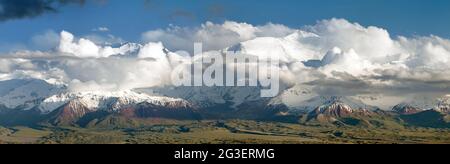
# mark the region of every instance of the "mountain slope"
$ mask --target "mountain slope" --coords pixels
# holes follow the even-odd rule
[[[238,106],[246,102],[254,101],[267,100],[267,98],[261,98],[260,93],[260,87],[176,87],[172,88],[153,88],[138,90],[146,93],[153,94],[170,97],[178,98],[186,100],[197,106],[201,108],[207,108],[229,104],[230,110],[234,109]]]
[[[116,125],[123,123],[134,124],[135,120],[152,118],[161,119],[191,120],[210,119],[236,119],[267,120],[294,123],[335,125],[342,126],[390,126],[397,123],[411,126],[441,128],[449,128],[449,117],[450,102],[448,97],[436,99],[432,98],[414,103],[403,103],[396,106],[390,111],[381,111],[354,98],[338,96],[319,96],[315,94],[308,88],[297,86],[285,90],[280,96],[273,98],[260,98],[260,87],[192,87],[158,88],[111,92],[70,92],[63,86],[51,85],[44,81],[28,79],[29,80],[13,80],[0,82],[0,125],[14,126],[21,125],[35,125],[43,122],[58,126],[62,125],[77,126],[84,126],[101,124],[106,125],[110,123]]]
[[[160,105],[155,104],[147,102],[144,102],[124,109],[119,112],[119,115],[129,118],[162,118],[182,120],[197,120],[201,119],[201,114],[200,116],[199,111],[189,104],[185,104],[184,102],[177,102],[172,104]]]
[[[361,107],[359,108],[355,108],[345,103],[339,99],[330,99],[329,101],[317,107],[312,111],[302,115],[299,120],[300,124],[316,126],[351,127],[378,128],[389,128],[387,129],[396,128],[402,128],[403,126],[401,122],[398,118],[398,115],[394,113],[389,111],[385,111],[378,109],[370,109]]]
[[[27,79],[25,80],[13,80],[0,82],[0,105],[10,109],[14,109],[19,108],[23,110],[27,110],[32,108],[39,104],[42,100],[48,97],[61,91],[63,88],[53,85],[49,84],[46,82],[41,80]]]
[[[419,113],[423,111],[423,110],[417,107],[411,106],[413,105],[405,104],[400,104],[395,106],[394,106],[392,110],[396,113],[402,115],[407,115]]]
[[[50,124],[55,125],[76,125],[76,122],[88,114],[92,112],[94,112],[94,110],[90,109],[87,107],[81,102],[77,100],[73,100],[75,101],[71,101],[55,110],[53,112],[49,113],[47,120]]]
[[[44,113],[49,113],[66,104],[72,101],[76,101],[86,107],[90,109],[95,111],[100,110],[109,110],[113,111],[118,110],[125,107],[129,105],[137,104],[146,101],[152,103],[164,105],[164,104],[172,102],[182,101],[181,99],[177,99],[166,97],[152,96],[145,94],[132,91],[119,91],[115,92],[67,92],[50,96],[44,100],[42,102],[39,106],[39,109]]]
[[[450,128],[450,120],[448,120],[448,115],[442,113],[434,110],[428,110],[422,112],[410,115],[403,115],[399,117],[408,125],[411,126],[423,127],[432,128]]]
[[[356,125],[361,124],[364,122],[357,118],[363,118],[370,117],[376,115],[376,113],[367,109],[362,108],[354,109],[340,100],[333,100],[325,104],[318,107],[306,115],[306,122],[330,123],[335,124],[341,124]],[[366,125],[371,123],[365,122]]]
[[[131,91],[123,91],[121,92],[100,92],[71,93],[67,93],[53,96],[43,101],[45,102],[38,108],[44,113],[49,112],[47,122],[54,125],[77,125],[81,121],[85,123],[95,119],[110,115],[118,115],[129,118],[148,118],[152,117],[173,118],[182,118],[186,117],[186,119],[197,118],[195,115],[195,109],[191,104],[184,100],[165,97],[157,97]]]
[[[291,110],[290,111],[291,113],[304,112],[310,112],[314,110],[318,107],[325,104],[330,104],[336,102],[340,102],[349,106],[350,108],[355,109],[365,109],[374,110],[378,108],[368,105],[367,105],[360,101],[349,97],[337,96],[316,96],[299,102],[296,102],[296,106],[292,105],[290,106]],[[297,96],[293,96],[294,99]]]

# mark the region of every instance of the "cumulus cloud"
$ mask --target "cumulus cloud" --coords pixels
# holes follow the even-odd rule
[[[449,67],[448,63],[450,60],[450,41],[436,36],[432,36],[428,37],[419,37],[410,39],[403,37],[399,37],[399,43],[403,47],[405,52],[409,55],[409,59],[408,59],[406,64],[411,67],[427,67],[437,69],[441,68],[446,69]]]
[[[82,38],[77,41],[76,42],[74,36],[70,33],[64,31],[62,32],[61,33],[61,42],[59,46],[59,51],[65,53],[74,55],[78,57],[106,57],[110,55],[111,54],[103,54],[101,51],[101,47],[98,47],[96,44],[89,40]]]
[[[127,90],[137,88],[141,88],[158,86],[168,82],[164,81],[166,76],[170,73],[170,67],[157,61],[149,60],[121,59],[107,59],[103,60],[95,59],[90,60],[77,60],[75,61],[71,60],[67,61],[60,66],[64,69],[67,77],[70,81],[69,86],[71,90],[80,91],[91,90],[95,89],[100,90]]]
[[[321,52],[324,53],[335,47],[337,47],[345,51],[352,49],[362,58],[374,61],[385,62],[386,56],[394,55],[402,52],[396,41],[392,39],[389,33],[384,29],[372,26],[364,27],[357,23],[351,23],[343,19],[332,19],[330,20],[324,20],[319,22],[315,25],[308,27],[305,29],[316,34],[321,37],[313,40],[301,41],[306,44],[314,44],[317,49]]]
[[[169,49],[174,51],[183,50],[193,53],[193,42],[202,42],[205,51],[220,50],[232,46],[241,42],[250,40],[259,37],[283,37],[293,32],[294,30],[282,25],[272,24],[272,23],[262,26],[254,26],[246,23],[242,23],[227,21],[222,24],[215,24],[211,22],[207,22],[196,28],[172,26],[166,29],[161,29],[153,30],[143,33],[142,40],[146,42],[162,42]]]
[[[137,88],[142,88],[160,86],[168,83],[166,76],[170,75],[170,66],[163,62],[150,59],[97,59],[87,58],[83,59],[77,58],[55,57],[53,58],[33,58],[11,59],[4,59],[0,60],[1,67],[0,68],[1,80],[18,79],[26,79],[31,78],[44,80],[52,84],[67,85],[70,90],[77,91],[91,91],[96,90],[108,91],[127,90]]]
[[[113,44],[117,44],[117,42],[124,42],[120,38],[116,38],[113,36],[108,37],[110,38],[105,38],[100,36],[94,35],[90,35],[85,38],[78,38],[80,39],[75,38],[73,34],[65,31],[62,31],[60,35],[60,42],[58,47],[58,51],[65,54],[83,58],[87,57],[96,58],[101,58],[108,57],[112,55],[123,54],[123,49],[119,48],[114,48],[110,46],[102,46],[102,44],[109,45]]]
[[[222,24],[216,24],[208,22],[198,27],[181,27],[173,26],[166,29],[153,30],[144,33],[142,37],[146,44],[130,44],[119,46],[103,45],[87,37],[78,38],[66,31],[61,32],[59,44],[54,51],[40,52],[25,51],[11,54],[9,58],[1,58],[0,63],[0,79],[29,78],[38,78],[53,82],[67,85],[71,90],[116,90],[168,85],[170,72],[180,61],[184,61],[192,55],[194,42],[202,42],[207,55],[223,55],[224,50],[235,51],[264,58],[276,56],[282,60],[277,69],[281,70],[282,82],[286,84],[309,85],[315,93],[327,95],[343,95],[350,96],[359,95],[382,94],[394,96],[400,96],[416,94],[448,94],[450,90],[450,46],[450,40],[435,36],[419,36],[413,37],[391,36],[387,30],[373,26],[366,27],[343,19],[331,19],[317,22],[317,24],[299,29],[295,29],[282,25],[269,23],[265,25],[255,26],[250,24],[227,21]],[[45,35],[36,39],[47,39]]]
[[[26,79],[31,78],[44,80],[52,84],[65,85],[72,91],[92,91],[99,90],[108,91],[127,90],[137,88],[142,88],[165,85],[169,83],[168,81],[171,69],[169,57],[179,56],[176,53],[168,52],[161,43],[149,43],[144,45],[134,44],[128,44],[115,48],[108,46],[99,45],[88,39],[82,38],[77,38],[72,34],[63,30],[58,38],[60,38],[59,45],[53,50],[45,52],[37,51],[21,51],[10,54],[0,59],[0,80],[19,79]]]

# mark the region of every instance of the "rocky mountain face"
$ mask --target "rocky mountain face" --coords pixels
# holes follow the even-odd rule
[[[412,105],[404,104],[401,104],[394,106],[392,110],[394,110],[392,111],[401,115],[409,115],[419,113],[423,111],[423,110],[417,107],[413,107]]]
[[[353,108],[342,101],[338,99],[332,99],[328,102],[316,108],[316,109],[306,114],[303,119],[303,122],[308,123],[330,124],[337,125],[358,125],[362,124],[367,125],[371,125],[367,119],[374,117],[382,116],[374,110],[367,109],[363,108]]]
[[[70,97],[59,96],[60,100],[52,98],[52,101],[45,101],[48,102],[53,102],[57,104],[64,104],[51,112],[50,114],[52,117],[50,121],[53,124],[75,124],[86,117],[94,117],[91,119],[96,119],[95,117],[107,115],[116,115],[128,118],[157,118],[180,119],[200,119],[197,109],[187,101],[181,99],[177,99],[166,97],[159,97],[149,96],[145,94],[126,91],[128,92],[116,93],[111,93],[103,94],[99,93],[93,94],[91,93]],[[49,109],[41,106],[41,109]],[[56,106],[54,105],[50,105],[46,104],[46,106]]]
[[[342,102],[338,101],[335,101],[318,107],[313,111],[309,113],[309,116],[313,117],[317,117],[321,115],[323,116],[335,118],[347,117],[356,116],[368,116],[372,114],[373,114],[373,112],[369,110],[365,109],[354,109]]]
[[[77,122],[79,120],[88,114],[91,113],[95,112],[94,110],[90,109],[83,104],[82,102],[76,100],[72,101],[71,101],[55,110],[49,114],[48,122],[54,125],[75,125]]]

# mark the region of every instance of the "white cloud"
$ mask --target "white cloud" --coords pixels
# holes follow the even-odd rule
[[[374,67],[372,62],[363,59],[355,52],[356,51],[352,49],[348,50],[350,51],[344,52],[338,48],[334,48],[332,51],[328,52],[322,60],[323,67],[321,70],[329,75],[335,71],[339,71],[348,73],[354,75],[364,75],[370,72],[366,72],[373,67]]]
[[[143,34],[142,39],[147,42],[162,42],[169,49],[173,51],[183,50],[193,53],[193,43],[198,42],[202,42],[205,51],[218,50],[226,48],[237,44],[243,41],[247,41],[259,37],[267,37],[271,36],[276,37],[283,37],[295,31],[283,25],[271,24],[272,23],[262,26],[254,26],[249,24],[227,21],[222,24],[216,24],[209,22],[201,25],[201,27],[193,28],[172,26],[167,29],[161,29],[149,31]]]
[[[97,32],[108,32],[111,30],[109,28],[105,27],[97,27],[99,28],[92,29],[92,31]]]
[[[68,89],[72,91],[84,92],[101,91],[107,91],[116,90],[117,88],[117,86],[113,84],[99,84],[95,81],[91,81],[83,82],[77,79],[71,80],[68,86],[70,87]]]
[[[91,40],[86,38],[75,39],[74,35],[68,32],[64,31],[62,31],[60,35],[60,41],[58,49],[59,52],[70,55],[83,58],[105,58],[114,55],[122,54],[123,53],[121,48],[113,48],[110,46],[104,46],[98,45]],[[104,41],[103,38],[96,37],[93,39],[98,39]],[[113,38],[111,39],[115,39],[117,38]],[[92,34],[91,37],[92,39]]]
[[[384,29],[372,26],[364,27],[356,23],[351,23],[343,19],[333,19],[329,20],[324,20],[319,22],[316,25],[305,28],[321,37],[312,40],[300,41],[303,43],[313,45],[321,52],[324,53],[335,47],[337,47],[345,51],[352,49],[359,54],[361,58],[379,62],[385,62],[386,56],[394,55],[402,52],[396,41],[392,40],[389,33]]]
[[[65,53],[74,55],[78,57],[103,57],[103,55],[99,54],[100,50],[100,48],[91,41],[86,39],[81,38],[78,42],[76,42],[74,37],[71,33],[64,31],[62,32],[61,33],[61,41],[59,47],[59,51]]]
[[[405,52],[409,55],[409,59],[407,61],[408,66],[413,67],[427,67],[437,69],[441,68],[445,69],[450,68],[449,61],[450,63],[450,41],[436,36],[432,36],[430,37],[418,37],[411,39],[403,37],[400,37],[399,40],[400,45],[402,46]]]
[[[84,84],[91,86],[95,84],[102,86],[108,86],[103,89],[111,90],[126,90],[136,88],[143,88],[161,85],[167,83],[165,80],[170,72],[170,67],[164,63],[152,60],[130,59],[93,59],[89,60],[83,59],[85,60],[69,60],[63,63],[59,66],[64,70],[67,76],[67,79],[75,79],[79,81],[77,86]]]
[[[138,55],[139,58],[148,58],[161,59],[165,59],[166,57],[166,53],[164,49],[165,49],[162,43],[160,42],[156,43],[149,43],[144,46],[140,51]]]
[[[0,60],[0,73],[9,73],[11,70],[11,62],[9,60],[1,59]]]
[[[175,60],[185,60],[189,55],[184,52],[192,52],[194,42],[203,42],[204,50],[211,51],[206,54],[220,54],[226,47],[230,50],[240,50],[244,53],[261,57],[269,57],[276,54],[283,62],[281,67],[283,80],[288,83],[307,83],[321,93],[353,95],[372,92],[395,95],[408,94],[423,92],[450,92],[450,44],[450,40],[435,36],[423,37],[391,37],[387,30],[372,26],[367,27],[341,19],[319,21],[316,25],[308,26],[302,29],[293,29],[282,25],[272,24],[257,26],[229,21],[222,24],[206,23],[197,28],[173,26],[167,29],[152,30],[143,34],[143,39],[149,43],[142,45],[135,44],[121,47],[115,47],[103,44],[93,37],[76,38],[73,34],[64,31],[59,35],[60,41],[56,51],[41,52],[23,51],[11,54],[11,58],[0,59],[0,79],[7,79],[32,77],[54,82],[67,84],[72,90],[116,90],[148,87],[168,84],[169,75]],[[55,34],[49,33],[35,38],[36,41],[53,39]],[[306,66],[301,62],[309,61],[313,63],[314,67]],[[175,53],[170,51],[179,51]]]

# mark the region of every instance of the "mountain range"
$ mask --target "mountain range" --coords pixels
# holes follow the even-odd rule
[[[384,126],[390,123],[394,123],[409,126],[414,126],[444,128],[450,128],[449,113],[450,102],[448,98],[443,98],[435,100],[431,108],[423,108],[415,104],[404,103],[397,105],[390,110],[382,110],[376,107],[365,104],[361,101],[350,97],[334,96],[312,96],[296,105],[282,102],[286,98],[295,99],[302,95],[308,95],[307,91],[294,87],[287,90],[279,96],[274,98],[259,98],[258,88],[244,87],[198,87],[162,88],[152,88],[110,92],[72,92],[64,86],[50,84],[42,80],[30,79],[14,80],[0,82],[0,125],[25,125],[48,124],[59,126],[94,126],[100,124],[111,124],[116,125],[132,123],[136,120],[153,118],[183,120],[222,119],[244,119],[274,121],[293,122],[305,124],[340,126]]]

